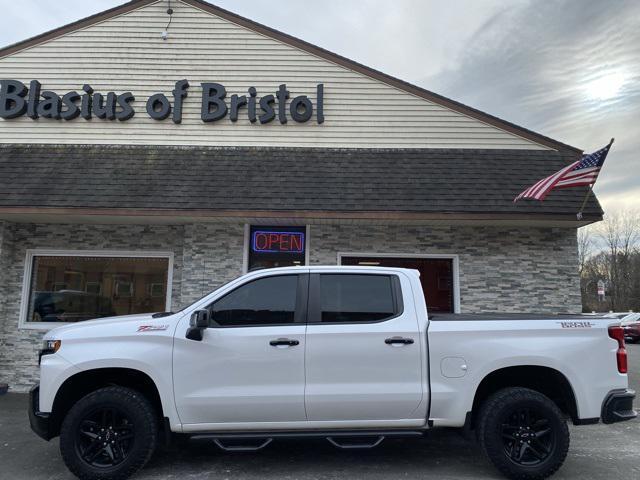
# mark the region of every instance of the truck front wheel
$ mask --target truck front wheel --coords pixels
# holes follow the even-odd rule
[[[508,478],[516,480],[540,480],[548,477],[558,470],[566,458],[569,446],[569,431],[563,415],[555,403],[541,393],[525,388],[506,388],[495,393],[484,402],[478,415],[477,432],[482,450],[492,463]]]
[[[63,459],[70,471],[82,480],[123,480],[131,476],[145,465],[153,454],[157,439],[158,426],[154,409],[146,398],[138,392],[128,388],[113,386],[97,390],[82,398],[70,410],[62,423],[60,437],[60,448]]]

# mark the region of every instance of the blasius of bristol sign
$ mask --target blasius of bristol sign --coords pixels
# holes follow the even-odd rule
[[[61,95],[55,92],[42,89],[41,83],[36,80],[30,82],[29,87],[17,80],[0,80],[0,119],[13,119],[26,115],[32,119],[44,118],[69,121],[81,117],[88,121],[94,118],[109,120],[127,121],[137,113],[134,107],[135,98],[131,92],[122,93],[110,92],[103,94],[95,91],[90,85],[86,84],[82,87],[82,93],[72,91]],[[302,123],[308,122],[315,115],[318,124],[324,123],[324,84],[318,84],[316,88],[316,105],[304,94],[291,99],[286,84],[281,84],[275,94],[268,94],[258,98],[258,93],[255,87],[250,87],[246,95],[232,94],[227,101],[227,91],[223,85],[216,83],[202,83],[201,118],[203,122],[213,122],[224,119],[228,115],[230,121],[237,122],[241,115],[246,116],[251,123],[265,124],[277,119],[282,125],[288,122],[288,113],[295,122]],[[181,123],[183,115],[183,107],[190,86],[187,80],[179,80],[170,96],[158,92],[146,99],[146,112],[152,119],[160,121],[171,117],[173,122],[177,124]]]

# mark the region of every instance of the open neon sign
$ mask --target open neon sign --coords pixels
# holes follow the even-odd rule
[[[270,231],[254,231],[252,237],[252,251],[259,253],[300,253],[304,252],[304,233],[300,232]]]

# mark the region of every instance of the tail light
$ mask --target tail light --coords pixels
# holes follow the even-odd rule
[[[617,341],[618,343],[618,348],[616,354],[617,365],[619,373],[626,374],[628,370],[627,363],[627,352],[625,346],[624,335],[624,331],[623,327],[619,326],[613,326],[608,328],[609,337]]]

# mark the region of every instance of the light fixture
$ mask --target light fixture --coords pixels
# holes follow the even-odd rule
[[[171,0],[168,0],[168,6],[167,13],[169,16],[169,20],[167,25],[164,30],[161,34],[161,38],[166,41],[168,39],[169,33],[169,28],[171,24],[172,20],[173,10],[171,7]]]

